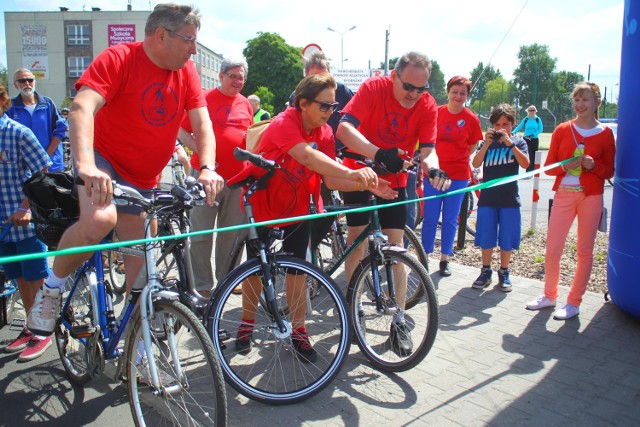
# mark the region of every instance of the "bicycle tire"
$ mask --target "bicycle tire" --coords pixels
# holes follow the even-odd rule
[[[80,385],[85,384],[97,376],[97,372],[92,372],[89,365],[87,349],[90,345],[86,338],[82,339],[74,337],[73,330],[85,332],[94,328],[93,321],[93,311],[94,303],[89,284],[89,279],[86,272],[82,272],[73,294],[68,294],[67,299],[71,299],[67,311],[61,314],[70,324],[71,329],[67,329],[62,322],[58,322],[54,331],[56,346],[64,369],[72,382]],[[76,275],[72,274],[66,281],[65,292],[70,292],[73,286]],[[102,357],[94,352],[101,351],[100,346],[93,346],[93,356]]]
[[[469,197],[468,212],[466,224],[466,230],[471,236],[475,237],[476,233],[477,213],[477,204],[474,198],[476,197],[475,192],[471,191],[473,192],[469,192]]]
[[[382,310],[378,310],[372,287],[373,282],[371,261],[368,257],[357,266],[350,283],[347,298],[355,336],[360,349],[373,366],[383,371],[392,372],[400,372],[413,368],[425,358],[434,343],[438,327],[438,306],[436,294],[430,276],[416,259],[393,248],[383,248],[377,260],[381,292],[384,297]],[[394,305],[389,296],[389,275],[387,270],[391,271],[391,277],[395,279],[396,272],[392,266],[404,266],[408,281],[417,281],[416,286],[424,287],[423,296],[409,309],[405,309],[405,322],[411,329],[411,334],[414,345],[411,353],[407,355],[398,354],[393,348],[390,337],[390,330],[394,314],[386,309]]]
[[[120,295],[124,294],[126,290],[126,281],[123,254],[116,251],[106,250],[103,253],[106,260],[108,275],[110,284],[113,291]],[[115,237],[113,241],[117,241]]]
[[[298,269],[323,285],[323,292],[312,300],[307,299],[306,327],[314,348],[319,353],[315,363],[304,363],[294,352],[291,340],[291,325],[288,315],[283,319],[288,327],[285,333],[277,332],[273,316],[260,304],[256,304],[256,317],[252,338],[252,347],[248,353],[240,354],[236,349],[234,340],[223,343],[224,338],[217,331],[224,330],[235,334],[241,321],[243,296],[232,294],[233,289],[248,278],[261,272],[260,262],[256,259],[249,260],[229,274],[218,287],[206,312],[205,321],[215,349],[218,354],[225,379],[233,388],[248,398],[265,403],[277,405],[299,402],[309,398],[318,393],[332,381],[339,372],[349,351],[351,331],[343,295],[331,279],[322,271],[308,262],[286,255],[274,255],[270,263],[274,280],[289,268]]]
[[[153,302],[154,325],[160,320],[164,327],[168,340],[159,340],[151,328],[151,337],[155,361],[158,368],[162,389],[157,391],[150,383],[149,376],[145,361],[148,357],[145,351],[141,351],[142,321],[140,310],[136,310],[131,320],[130,330],[127,337],[125,358],[127,369],[127,384],[130,406],[135,424],[152,426],[163,425],[215,425],[226,426],[227,419],[225,386],[217,357],[204,327],[196,317],[193,312],[178,301],[160,299]],[[180,323],[181,327],[176,331],[171,330],[174,323]],[[176,348],[169,348],[173,342]],[[176,362],[180,362],[180,366],[176,368]]]
[[[429,274],[428,261],[428,257],[420,240],[413,230],[406,226],[405,227],[404,234],[406,251],[409,254],[419,261],[424,268]],[[414,286],[413,282],[407,284],[406,308],[407,310],[413,308],[420,300],[424,294],[424,287],[420,286]]]

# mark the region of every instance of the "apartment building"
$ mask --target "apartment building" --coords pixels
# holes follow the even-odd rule
[[[150,11],[134,11],[130,9],[121,11],[104,11],[94,7],[89,11],[73,11],[61,6],[58,11],[20,12],[4,12],[7,65],[10,83],[14,70],[25,67],[32,70],[37,80],[37,90],[52,98],[59,106],[67,96],[72,98],[76,95],[75,83],[94,58],[107,47],[116,44],[143,40],[145,24]],[[204,89],[212,88],[219,84],[219,70],[223,57],[198,42],[197,54],[193,56]],[[14,88],[10,86],[12,97],[17,94]]]

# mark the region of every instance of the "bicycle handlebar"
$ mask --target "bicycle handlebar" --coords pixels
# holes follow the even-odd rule
[[[237,160],[242,161],[246,160],[255,165],[259,167],[268,171],[273,171],[280,167],[275,161],[264,159],[261,155],[257,155],[250,152],[237,147],[234,150],[234,156]]]

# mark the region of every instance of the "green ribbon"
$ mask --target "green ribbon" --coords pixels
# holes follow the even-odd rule
[[[35,253],[0,257],[0,264],[47,257],[52,256],[58,256],[112,249],[116,248],[177,239],[181,239],[187,237],[234,231],[257,226],[266,226],[289,222],[305,221],[330,216],[336,216],[336,211],[312,214],[266,221],[207,230],[195,231],[187,233],[167,236],[162,236],[146,239],[141,239],[125,241],[121,241],[76,247],[42,253]],[[522,179],[528,178],[572,161],[579,157],[576,156],[536,170],[480,183],[475,185],[437,195],[373,206],[367,206],[342,210],[338,213],[343,214],[361,212],[366,212],[377,209],[381,209],[427,200],[499,186]]]

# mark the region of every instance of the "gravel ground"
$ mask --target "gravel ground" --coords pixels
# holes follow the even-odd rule
[[[524,235],[521,241],[520,250],[513,253],[511,260],[511,275],[518,276],[544,281],[544,258],[546,238],[546,229],[540,229],[533,233]],[[594,259],[592,273],[588,286],[588,290],[599,293],[607,291],[607,259],[609,234],[597,232],[594,250]],[[577,234],[574,227],[569,234],[561,261],[561,275],[560,286],[570,286],[577,263],[576,244]],[[473,246],[473,242],[469,237],[463,250],[455,250],[455,255],[450,261],[468,266],[481,266],[481,250]],[[493,268],[497,269],[499,265],[499,253],[497,249],[493,259]],[[439,252],[430,256],[439,261]],[[436,243],[436,252],[440,246]],[[432,264],[437,266],[437,261]]]

